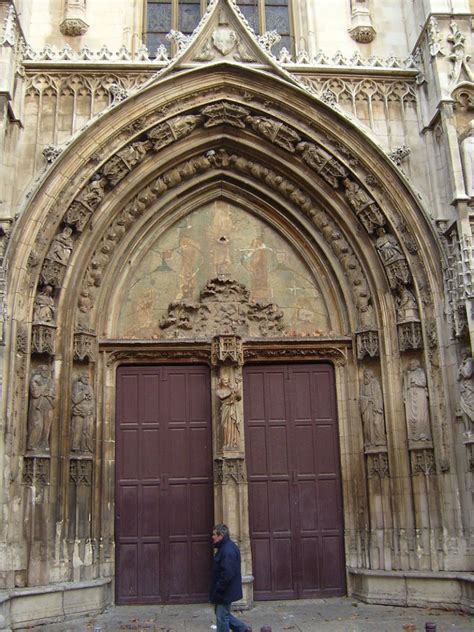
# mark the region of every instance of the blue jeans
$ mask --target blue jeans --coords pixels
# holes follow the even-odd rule
[[[230,630],[234,632],[245,632],[247,629],[247,625],[232,615],[230,604],[216,604],[215,609],[217,629],[217,632],[229,632]]]

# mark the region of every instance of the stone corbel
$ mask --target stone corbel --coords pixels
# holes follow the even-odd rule
[[[95,362],[98,351],[97,337],[95,332],[89,330],[87,331],[76,331],[74,334],[74,360],[84,361],[87,359],[91,362]]]
[[[422,349],[423,343],[421,325],[420,320],[415,320],[411,321],[399,322],[397,324],[399,346],[401,352]]]
[[[32,353],[39,354],[47,354],[53,356],[55,353],[55,341],[56,329],[55,325],[49,324],[38,324],[34,323],[32,327]]]
[[[64,0],[63,19],[59,27],[62,34],[70,37],[81,36],[85,34],[89,27],[85,19],[86,17],[86,0]]]
[[[242,341],[239,336],[229,335],[221,335],[214,338],[212,342],[211,353],[211,362],[213,366],[223,365],[242,366],[243,364],[243,352]]]
[[[356,42],[365,44],[370,43],[375,39],[376,32],[372,24],[372,22],[368,0],[352,0],[351,5],[351,25],[349,29],[349,34]]]

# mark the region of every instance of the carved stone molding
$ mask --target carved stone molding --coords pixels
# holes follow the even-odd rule
[[[23,461],[22,484],[29,486],[45,486],[50,484],[50,458],[46,457],[28,456],[24,456]]]
[[[75,484],[77,487],[82,486],[92,486],[93,463],[92,459],[88,459],[84,458],[78,459],[71,458],[69,464],[69,481]]]
[[[139,348],[135,346],[129,346],[128,341],[105,341],[100,343],[100,348],[107,351],[107,356],[106,365],[109,367],[123,362],[136,363],[145,363],[149,362],[154,363],[162,361],[202,362],[210,364],[211,354],[211,350],[209,345],[196,347],[192,344],[183,348],[182,346],[171,346],[165,343],[147,342],[139,343],[141,347],[147,347],[147,349]],[[127,347],[126,349],[108,349],[116,346]]]
[[[214,485],[225,484],[232,482],[238,485],[245,482],[247,478],[245,464],[243,457],[219,458],[214,460]]]
[[[28,334],[27,329],[23,324],[19,324],[17,328],[16,339],[16,349],[18,353],[23,355],[27,353],[28,349]]]
[[[429,449],[414,449],[410,451],[412,475],[417,476],[423,475],[428,476],[436,474],[436,464],[433,449],[427,448]]]
[[[32,343],[31,352],[38,354],[47,354],[53,356],[55,353],[55,346],[56,326],[49,324],[32,324]]]
[[[381,479],[390,477],[388,456],[386,452],[382,452],[367,453],[367,475],[368,479],[380,478]]]
[[[356,332],[356,341],[357,357],[360,361],[367,357],[371,358],[378,357],[380,352],[379,349],[379,340],[378,331],[374,329],[375,330],[365,330]]]
[[[347,362],[347,349],[350,345],[349,339],[339,345],[325,341],[317,342],[309,342],[308,340],[298,339],[292,341],[281,339],[272,344],[259,341],[252,343],[250,341],[244,344],[244,360],[251,360],[261,361],[272,360],[305,360],[309,361],[316,360],[325,360],[333,363],[337,366],[344,366]]]
[[[423,347],[423,340],[421,327],[421,323],[418,321],[412,321],[397,324],[399,347],[401,352],[422,349]]]
[[[263,304],[255,302],[250,299],[250,293],[246,287],[236,281],[220,276],[209,281],[200,293],[200,299],[199,303],[181,302],[174,302],[170,304],[167,314],[160,323],[160,327],[167,337],[196,338],[208,337],[212,335],[241,335],[262,336],[281,335],[283,328],[283,312],[274,304]]]
[[[223,365],[227,364],[240,366],[243,365],[243,350],[241,338],[237,336],[223,335],[222,336],[218,336],[213,339],[211,349],[211,362],[213,366]]]

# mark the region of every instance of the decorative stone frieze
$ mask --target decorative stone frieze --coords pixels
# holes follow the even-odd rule
[[[55,325],[49,324],[32,324],[32,341],[31,352],[37,354],[45,354],[53,356],[55,353],[55,343],[56,329]]]
[[[225,485],[232,482],[238,485],[247,481],[245,463],[243,457],[221,457],[214,460],[214,484],[221,484]]]
[[[22,484],[28,486],[45,486],[50,484],[50,458],[46,457],[26,456],[23,459]]]
[[[16,28],[16,13],[14,5],[10,4],[8,11],[4,19],[3,30],[2,36],[0,42],[0,46],[5,46],[14,47],[16,44],[17,29]]]
[[[330,154],[321,147],[319,147],[313,143],[305,142],[299,142],[296,147],[297,152],[301,153],[304,162],[318,173],[335,188],[339,188],[340,180],[347,175],[346,169]]]

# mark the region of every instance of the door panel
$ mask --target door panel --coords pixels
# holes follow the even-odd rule
[[[333,371],[331,365],[302,365],[253,366],[244,368],[244,395],[246,434],[246,448],[249,488],[250,531],[254,567],[256,599],[278,599],[340,595],[345,593],[345,566],[343,548],[343,529],[337,422]]]
[[[117,603],[177,603],[206,601],[212,558],[212,548],[209,535],[213,524],[213,488],[210,389],[209,370],[205,367],[120,367],[117,373],[116,528],[117,580]]]

